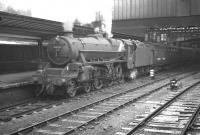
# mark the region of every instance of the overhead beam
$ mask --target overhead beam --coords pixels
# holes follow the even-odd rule
[[[0,38],[4,38],[9,39],[10,38],[15,39],[19,39],[32,40],[40,40],[41,38],[41,37],[27,36],[18,35],[10,34],[4,34],[0,33]]]
[[[5,36],[7,36],[15,38],[35,39],[37,40],[42,38],[43,39],[47,39],[52,37],[64,31],[63,24],[62,22],[53,21],[49,20],[31,17],[21,15],[13,14],[8,13],[0,11],[0,33],[4,35]]]

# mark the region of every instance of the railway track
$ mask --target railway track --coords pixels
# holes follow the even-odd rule
[[[143,115],[138,116],[138,119],[134,119],[133,121],[129,123],[117,132],[116,131],[115,135],[140,135],[138,134],[153,135],[157,134],[161,135],[172,134],[185,135],[192,126],[196,122],[194,122],[196,117],[197,119],[199,114],[200,108],[200,95],[199,91],[200,87],[200,81],[198,80],[194,80],[189,86],[183,89],[176,91],[174,96],[169,97],[165,102],[160,103],[156,106],[158,106],[154,111],[146,113]]]
[[[68,102],[71,100],[76,100],[80,98],[81,97],[87,96],[87,94],[85,95],[81,95],[76,97],[72,99],[53,100],[51,98],[50,100],[35,98],[37,99],[32,99],[25,102],[20,103],[15,105],[3,108],[0,109],[0,121],[1,123],[10,121],[11,120],[12,120],[30,115],[33,113],[36,113],[42,110],[43,110],[55,107]],[[170,76],[175,76],[178,74],[165,74],[163,75],[168,77],[162,77],[164,78],[157,80],[159,79],[152,81],[148,82],[144,85],[149,85],[158,81],[168,78]],[[121,84],[110,87],[108,88],[113,88],[121,86],[122,87],[131,83],[127,83],[125,84]],[[103,91],[98,91],[101,92]]]
[[[0,110],[0,122],[8,122],[8,121],[23,117],[28,116],[26,115],[31,115],[32,113],[36,113],[42,110],[50,108],[55,107],[62,104],[64,100],[53,100],[41,99],[37,98],[35,99],[29,100],[26,102],[21,103],[13,106],[11,106],[8,108],[4,108]]]
[[[151,85],[147,84],[134,89],[130,89],[125,92],[119,93],[100,100],[93,103],[88,104],[84,106],[51,118],[47,120],[37,123],[35,123],[31,126],[19,129],[18,131],[9,134],[25,134],[30,131],[32,131],[28,134],[67,134],[72,132],[78,129],[79,128],[99,119],[100,118],[107,115],[108,114],[125,106],[130,104],[155,92],[158,91],[164,87],[168,87],[169,79],[165,80],[163,80]],[[182,76],[182,78],[183,78],[187,76]]]
[[[194,113],[193,113],[191,118],[190,119],[190,120],[187,124],[184,130],[181,135],[192,135],[199,134],[200,132],[200,104]]]

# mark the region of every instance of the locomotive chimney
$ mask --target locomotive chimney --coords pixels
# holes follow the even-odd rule
[[[73,31],[66,31],[62,32],[62,35],[65,36],[73,38]]]
[[[62,34],[63,36],[72,37],[73,37],[73,22],[68,20],[67,21],[63,23],[64,32],[63,30]]]

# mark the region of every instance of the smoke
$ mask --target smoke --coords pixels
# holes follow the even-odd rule
[[[9,5],[10,6],[7,6],[3,3],[0,2],[0,11],[11,13],[11,14],[15,14],[27,16],[32,16],[31,10],[29,9],[25,9],[27,10],[23,9],[18,9],[14,7]]]
[[[112,38],[112,32],[111,34],[112,28],[112,20],[113,4],[113,0],[100,0],[102,1],[99,1],[103,3],[99,10],[100,11],[102,16],[103,16],[103,24],[105,25],[104,29],[110,38],[111,36]]]
[[[69,32],[73,31],[73,22],[68,20],[63,23],[64,31],[71,31]]]
[[[95,20],[95,14],[99,11],[102,16],[102,22],[104,25],[102,29],[107,33],[109,37],[112,37],[112,32],[111,34],[112,28],[112,16],[114,1],[112,0],[87,0],[82,3],[79,3],[84,5],[86,6],[81,6],[77,9],[80,9],[75,11],[79,13],[78,14],[72,13],[70,14],[73,14],[74,18],[72,17],[67,17],[70,18],[70,19],[64,22],[63,26],[65,31],[72,31],[73,26],[73,22],[76,18],[82,22],[85,23],[90,23]],[[90,18],[93,18],[93,20],[89,19],[86,21],[89,15]],[[93,14],[94,16],[90,15]],[[88,3],[86,4],[84,3]]]

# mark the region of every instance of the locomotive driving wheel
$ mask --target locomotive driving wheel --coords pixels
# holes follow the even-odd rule
[[[113,80],[109,80],[107,86],[109,86],[109,87],[113,85],[114,85],[114,81]]]
[[[34,93],[36,97],[41,96],[44,92],[44,87],[46,86],[42,85],[37,85],[35,90]]]
[[[122,75],[119,79],[119,83],[124,83],[125,82],[123,73]]]
[[[68,81],[67,84],[67,88],[66,92],[69,97],[74,97],[76,94],[77,90],[76,89],[77,85],[75,80],[72,79]]]
[[[122,67],[119,63],[119,65],[115,66],[115,74],[117,79],[119,83],[123,83],[124,81],[124,77]]]
[[[109,86],[109,87],[113,85],[114,83],[114,79],[113,81],[114,77],[114,69],[113,64],[108,64],[107,67],[107,73],[106,73],[109,77],[111,79],[107,80],[106,81],[107,86]]]
[[[51,83],[50,83],[46,85],[46,91],[47,95],[53,95],[54,94],[55,86]]]
[[[88,93],[91,91],[92,87],[91,83],[85,83],[84,86],[84,90],[87,94]]]
[[[97,78],[95,78],[93,84],[94,88],[98,90],[102,88],[103,86],[103,81]]]

